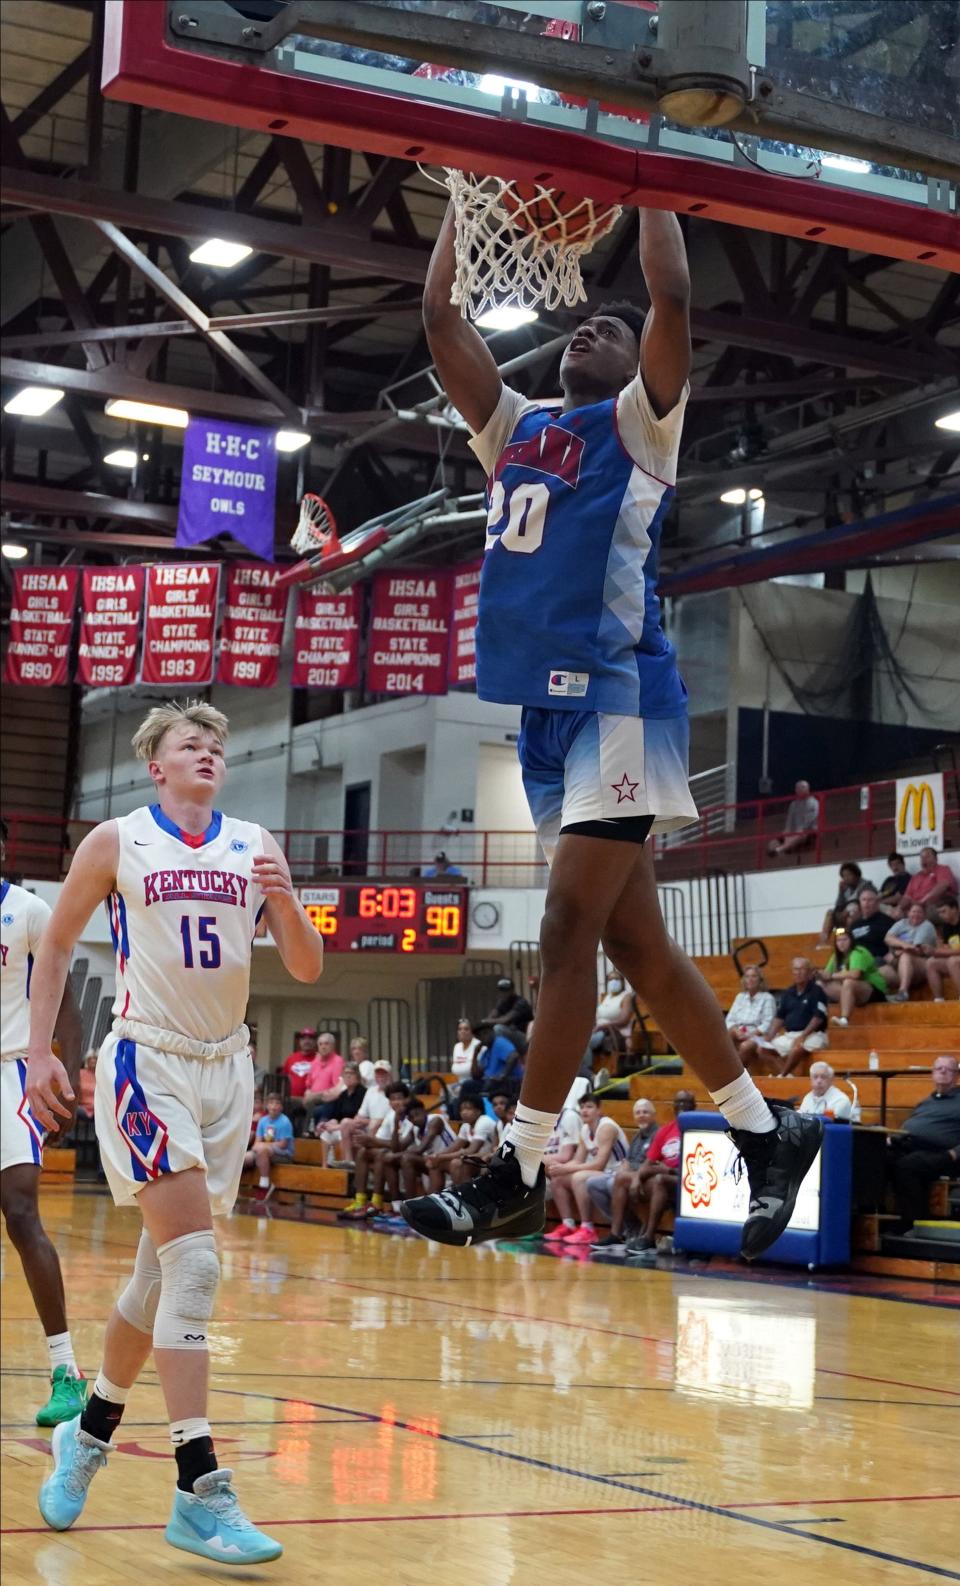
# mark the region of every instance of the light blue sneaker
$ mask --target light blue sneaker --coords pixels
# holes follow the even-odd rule
[[[111,1446],[80,1430],[80,1416],[76,1415],[72,1420],[60,1423],[54,1429],[51,1440],[51,1450],[54,1461],[54,1472],[42,1484],[38,1497],[40,1511],[47,1525],[61,1532],[72,1526],[82,1512],[90,1483],[98,1470],[105,1464]]]
[[[230,1469],[219,1469],[197,1478],[192,1494],[176,1488],[172,1514],[164,1536],[172,1546],[224,1564],[253,1564],[277,1559],[283,1552],[282,1545],[258,1530],[243,1513],[231,1484],[233,1473]]]

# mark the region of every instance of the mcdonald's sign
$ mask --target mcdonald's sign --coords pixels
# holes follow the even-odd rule
[[[917,854],[925,847],[933,847],[939,852],[943,847],[944,805],[943,773],[933,773],[924,777],[898,779],[896,783],[896,851],[905,856]]]

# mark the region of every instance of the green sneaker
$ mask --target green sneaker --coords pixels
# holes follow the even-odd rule
[[[74,1375],[67,1366],[59,1366],[54,1370],[51,1380],[51,1394],[48,1402],[36,1413],[36,1425],[50,1427],[72,1420],[81,1414],[85,1406],[88,1388],[87,1380],[81,1375]]]

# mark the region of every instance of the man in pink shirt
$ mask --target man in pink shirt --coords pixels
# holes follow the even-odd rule
[[[308,1114],[313,1112],[314,1121],[324,1121],[332,1115],[332,1107],[342,1088],[341,1079],[344,1063],[342,1056],[336,1052],[336,1039],[329,1031],[318,1035],[317,1052],[308,1074],[306,1092],[303,1098],[304,1106]]]
[[[921,903],[928,912],[936,910],[945,895],[957,892],[957,881],[949,867],[939,863],[936,849],[927,846],[920,852],[920,869],[911,878],[902,897],[901,912],[905,917],[912,903]]]

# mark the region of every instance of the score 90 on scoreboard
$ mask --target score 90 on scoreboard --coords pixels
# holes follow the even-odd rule
[[[441,890],[427,886],[397,885],[379,882],[354,885],[300,888],[298,897],[329,952],[357,951],[418,954],[433,953],[462,954],[466,951],[467,891],[463,888]]]

